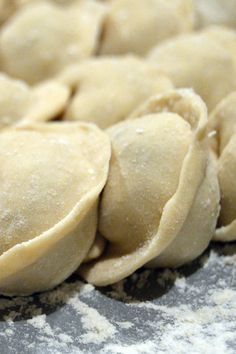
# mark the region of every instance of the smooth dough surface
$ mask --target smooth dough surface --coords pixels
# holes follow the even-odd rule
[[[63,111],[69,98],[69,91],[66,86],[54,81],[48,81],[38,85],[31,87],[21,80],[16,80],[12,79],[6,75],[0,73],[0,129],[13,125],[25,124],[30,122],[39,121],[46,121],[54,118]]]
[[[213,146],[217,156],[218,170],[218,175],[221,193],[221,209],[218,228],[217,228],[214,239],[217,241],[232,241],[236,240],[236,90],[223,100],[217,106],[210,116],[210,130],[216,133]]]
[[[212,24],[226,25],[230,27],[236,28],[236,0],[194,0],[195,9],[196,13],[196,27],[204,27],[208,26]]]
[[[154,259],[158,266],[177,266],[193,259],[203,252],[211,238],[218,214],[219,202],[219,192],[215,170],[211,164],[207,140],[206,126],[207,122],[207,113],[206,108],[202,100],[190,90],[178,90],[152,98],[131,115],[129,120],[120,123],[108,129],[112,144],[112,155],[108,180],[102,195],[99,218],[99,230],[108,242],[105,254],[99,259],[87,265],[83,265],[79,272],[89,282],[102,286],[116,282],[131,274],[137,269]],[[205,212],[209,202],[209,218],[205,218]],[[186,241],[187,250],[185,255],[183,247]],[[163,255],[162,259],[157,257]]]
[[[96,49],[102,21],[106,12],[106,7],[101,3],[91,0],[78,0],[70,5],[63,7],[46,1],[42,1],[30,4],[21,8],[11,20],[2,29],[0,33],[0,60],[2,70],[13,76],[24,80],[30,83],[35,83],[51,77],[60,71],[68,65],[79,61],[92,55]]]
[[[193,7],[192,0],[174,0],[170,1],[162,0],[147,0],[143,1],[129,0],[115,0],[110,3],[110,9],[105,24],[99,54],[116,54],[135,53],[139,55],[144,55],[154,46],[158,43],[176,34],[190,31],[193,26]]]
[[[9,129],[1,133],[0,146],[0,162],[1,168],[0,187],[0,221],[1,225],[0,246],[0,293],[22,294],[45,290],[50,288],[63,280],[76,269],[86,256],[94,241],[97,222],[97,211],[96,207],[99,195],[106,181],[110,154],[110,143],[108,137],[93,125],[82,123],[68,124],[64,123],[52,124],[36,124],[26,128]],[[34,264],[39,264],[44,270],[40,276],[41,281],[37,283],[37,275],[42,271]],[[57,261],[61,256],[60,271],[56,273],[58,266]],[[72,245],[76,248],[70,253]]]
[[[162,93],[172,88],[172,84],[168,78],[164,75],[152,64],[131,56],[121,58],[102,58],[90,60],[67,69],[59,76],[59,80],[64,84],[68,85],[74,94],[65,114],[65,120],[76,120],[91,121],[97,124],[101,128],[106,128],[124,119],[140,104],[152,95]]]
[[[236,41],[234,32],[221,27],[214,27],[198,33],[183,35],[169,40],[152,50],[149,55],[149,59],[157,64],[158,68],[168,75],[176,87],[189,87],[194,89],[203,99],[207,105],[208,109],[211,110],[215,107],[217,103],[236,88],[236,56],[235,45]]]

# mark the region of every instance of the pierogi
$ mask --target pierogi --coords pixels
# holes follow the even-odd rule
[[[12,125],[19,125],[26,124],[30,122],[51,120],[61,113],[64,109],[69,98],[69,91],[66,86],[51,80],[32,87],[29,86],[24,82],[20,80],[16,80],[12,79],[6,75],[0,73],[0,129],[2,129]]]
[[[106,128],[124,119],[139,105],[152,95],[162,93],[172,88],[172,82],[164,75],[152,64],[132,56],[128,56],[123,58],[104,58],[92,59],[78,65],[73,66],[67,69],[59,76],[58,80],[69,87],[73,94],[71,101],[68,106],[64,118],[67,120],[76,120],[91,121],[97,124],[101,128]]]
[[[67,6],[61,6],[55,3],[44,1],[39,1],[33,2],[19,9],[13,18],[3,26],[0,35],[0,65],[2,70],[13,76],[24,80],[32,84],[43,80],[49,78],[58,73],[68,65],[79,61],[93,55],[96,49],[101,27],[106,11],[106,6],[97,1],[91,0],[79,0]]]
[[[174,0],[170,1],[162,0],[147,0],[143,1],[131,0],[115,0],[109,2],[110,4],[108,15],[106,19],[101,39],[101,43],[99,53],[102,55],[133,53],[140,55],[144,55],[154,46],[166,39],[177,34],[192,31],[194,15],[192,0]]]
[[[207,109],[201,98],[190,90],[175,90],[163,95],[153,97],[131,115],[130,119],[113,126],[107,130],[112,142],[112,154],[108,179],[101,198],[99,221],[99,232],[108,242],[105,252],[99,259],[82,266],[79,271],[82,277],[93,284],[103,286],[114,283],[131,274],[136,270],[146,264],[151,267],[179,266],[194,259],[202,253],[208,245],[213,235],[219,211],[219,190],[214,161],[209,151],[207,129]]]
[[[95,125],[83,123],[38,123],[26,128],[11,128],[0,133],[0,161],[1,165],[0,192],[0,222],[1,226],[0,245],[0,293],[8,295],[26,295],[36,292],[50,289],[60,283],[75,271],[86,258],[94,242],[97,224],[97,207],[99,195],[103,188],[107,178],[110,155],[110,142],[107,135],[99,130]]]
[[[207,105],[208,109],[212,110],[221,99],[231,92],[236,89],[236,49],[235,51],[236,36],[235,32],[228,29],[213,26],[214,27],[201,32],[179,36],[169,40],[153,49],[149,55],[149,59],[155,63],[159,69],[168,75],[176,87],[184,87],[193,88],[203,99]]]

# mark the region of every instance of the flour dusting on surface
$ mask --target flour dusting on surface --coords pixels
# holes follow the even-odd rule
[[[52,291],[37,295],[23,298],[0,298],[0,338],[1,354],[18,354],[20,350],[26,354],[67,354],[92,353],[96,352],[104,354],[151,354],[155,353],[196,354],[235,354],[236,332],[236,246],[232,244],[221,248],[216,247],[191,265],[175,270],[140,270],[127,279],[107,288],[96,288],[79,280],[74,276],[66,282]]]

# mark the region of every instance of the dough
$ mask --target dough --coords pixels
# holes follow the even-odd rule
[[[151,261],[147,266],[170,266],[175,267],[192,260],[201,254],[208,245],[214,232],[219,209],[219,190],[214,162],[209,152],[207,133],[207,112],[206,107],[202,100],[190,90],[175,90],[161,96],[153,97],[131,115],[129,120],[120,123],[108,129],[112,144],[112,155],[108,180],[101,198],[99,221],[99,230],[108,242],[104,255],[97,260],[81,267],[79,272],[88,282],[100,286],[105,286],[116,282],[131,274],[137,269]]]
[[[168,75],[176,87],[189,87],[194,89],[203,99],[211,111],[219,101],[236,88],[236,49],[235,51],[236,36],[234,32],[225,28],[214,27],[198,33],[179,36],[166,42],[152,50],[149,55],[149,59],[156,64],[158,68]]]
[[[196,27],[204,27],[208,26],[212,24],[221,24],[236,28],[236,0],[194,0],[195,9],[196,13]]]
[[[15,80],[3,74],[0,74],[0,129],[7,127],[10,125],[20,125],[35,121],[46,121],[54,118],[63,111],[69,98],[69,91],[67,87],[59,83],[52,81],[45,82],[30,88],[25,82],[19,80]]]
[[[0,222],[1,226],[0,245],[0,293],[10,295],[25,295],[49,289],[60,283],[76,270],[86,257],[94,241],[97,224],[97,204],[99,195],[103,188],[107,178],[110,153],[110,142],[107,135],[93,125],[82,123],[38,123],[26,128],[9,129],[2,132],[0,142],[0,162],[1,166],[0,187]]]
[[[192,0],[173,0],[169,1],[163,0],[115,0],[111,2],[110,9],[104,27],[100,49],[100,54],[116,54],[135,53],[140,55],[144,55],[154,46],[158,43],[166,39],[179,33],[187,32],[191,30],[193,26],[193,22],[194,14]]]
[[[156,69],[155,65],[134,57],[129,56],[122,58],[105,58],[93,59],[67,69],[59,76],[59,81],[69,86],[74,95],[68,107],[64,118],[67,120],[75,120],[92,121],[102,128],[108,127],[124,119],[140,104],[152,95],[165,92],[173,87],[170,80]]]
[[[24,80],[30,83],[35,83],[51,77],[58,73],[68,65],[79,61],[92,55],[96,49],[98,39],[102,22],[106,12],[106,6],[93,0],[79,0],[65,7],[53,3],[42,1],[33,3],[23,7],[18,11],[12,20],[6,23],[0,34],[0,50],[1,54],[0,59],[2,70],[13,76]]]
[[[217,133],[213,135],[214,139],[214,149],[218,158],[218,175],[221,192],[221,209],[218,227],[215,234],[214,240],[219,241],[232,241],[236,240],[236,90],[223,100],[218,105],[212,113],[210,119],[210,130]]]

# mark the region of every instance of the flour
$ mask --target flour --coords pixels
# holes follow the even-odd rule
[[[233,346],[236,341],[236,290],[235,245],[229,245],[221,248],[220,252],[216,250],[202,256],[195,265],[175,270],[166,269],[155,271],[145,269],[137,272],[130,277],[108,288],[100,290],[79,280],[66,282],[52,291],[38,295],[25,298],[0,298],[0,314],[3,322],[0,322],[0,343],[8,343],[8,354],[18,354],[19,338],[21,347],[25,354],[39,354],[43,353],[52,354],[69,354],[92,353],[96,352],[104,354],[151,354],[155,353],[166,354],[173,353],[190,354],[232,354],[236,351]]]

